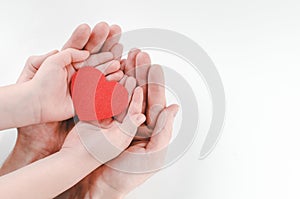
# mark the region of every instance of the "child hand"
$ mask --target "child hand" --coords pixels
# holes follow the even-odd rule
[[[47,58],[40,67],[32,80],[33,90],[32,92],[35,92],[38,97],[38,103],[33,106],[37,106],[39,111],[38,118],[39,123],[55,121],[61,121],[69,118],[74,116],[74,110],[72,101],[69,90],[69,84],[72,76],[75,72],[74,63],[83,61],[89,57],[89,52],[72,49],[66,49]]]
[[[82,151],[85,151],[86,156],[90,157],[94,162],[98,162],[98,166],[107,162],[115,158],[116,157],[129,146],[132,140],[136,133],[137,128],[146,120],[145,116],[141,113],[142,109],[143,96],[142,89],[139,87],[134,90],[131,102],[128,109],[127,113],[123,121],[119,122],[115,120],[107,121],[107,120],[92,122],[78,122],[68,135],[66,138],[61,150],[61,151],[73,154],[83,154]]]

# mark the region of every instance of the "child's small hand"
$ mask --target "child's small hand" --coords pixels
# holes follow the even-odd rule
[[[35,92],[38,97],[38,104],[32,106],[38,106],[39,109],[38,120],[40,123],[53,121],[61,121],[70,118],[74,115],[74,110],[72,101],[69,90],[69,85],[72,75],[76,72],[72,64],[83,61],[89,57],[89,51],[84,51],[72,49],[66,49],[51,56],[47,58],[41,66],[32,80],[31,79],[34,90],[31,92]]]
[[[79,121],[71,131],[66,138],[61,150],[61,152],[74,154],[83,154],[83,156],[91,157],[93,162],[98,162],[98,166],[117,157],[117,156],[129,146],[132,140],[136,133],[137,128],[144,122],[146,118],[144,114],[141,113],[142,109],[143,95],[143,90],[139,87],[134,90],[134,92],[130,104],[124,118],[122,122],[106,119],[106,120],[91,122],[85,122]]]

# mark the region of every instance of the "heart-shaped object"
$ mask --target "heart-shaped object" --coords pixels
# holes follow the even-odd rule
[[[78,117],[81,121],[92,121],[101,120],[115,116],[119,114],[125,110],[128,104],[128,92],[122,85],[115,81],[107,81],[104,75],[98,70],[92,67],[83,67],[76,72],[73,76],[71,82],[71,94],[75,110]]]

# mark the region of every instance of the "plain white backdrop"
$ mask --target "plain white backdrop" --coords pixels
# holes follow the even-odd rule
[[[299,125],[300,101],[300,1],[257,0],[249,1],[242,0],[180,1],[163,0],[139,1],[70,1],[35,1],[1,1],[0,6],[0,55],[1,59],[0,72],[0,85],[13,84],[18,77],[27,57],[60,48],[70,35],[74,28],[81,23],[95,24],[100,21],[119,24],[124,31],[148,27],[169,29],[186,35],[198,43],[213,60],[218,69],[224,83],[227,102],[227,115],[223,134],[217,146],[211,155],[204,160],[198,160],[203,136],[198,136],[191,148],[184,157],[167,169],[162,171],[126,197],[130,199],[170,198],[207,199],[300,198],[300,192],[300,143],[300,129]],[[13,146],[15,137],[15,129],[1,132],[0,140],[1,160],[3,161]]]

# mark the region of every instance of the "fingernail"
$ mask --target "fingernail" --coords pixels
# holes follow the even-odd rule
[[[142,114],[138,116],[137,119],[138,123],[143,123],[144,122],[146,118],[145,115]]]

